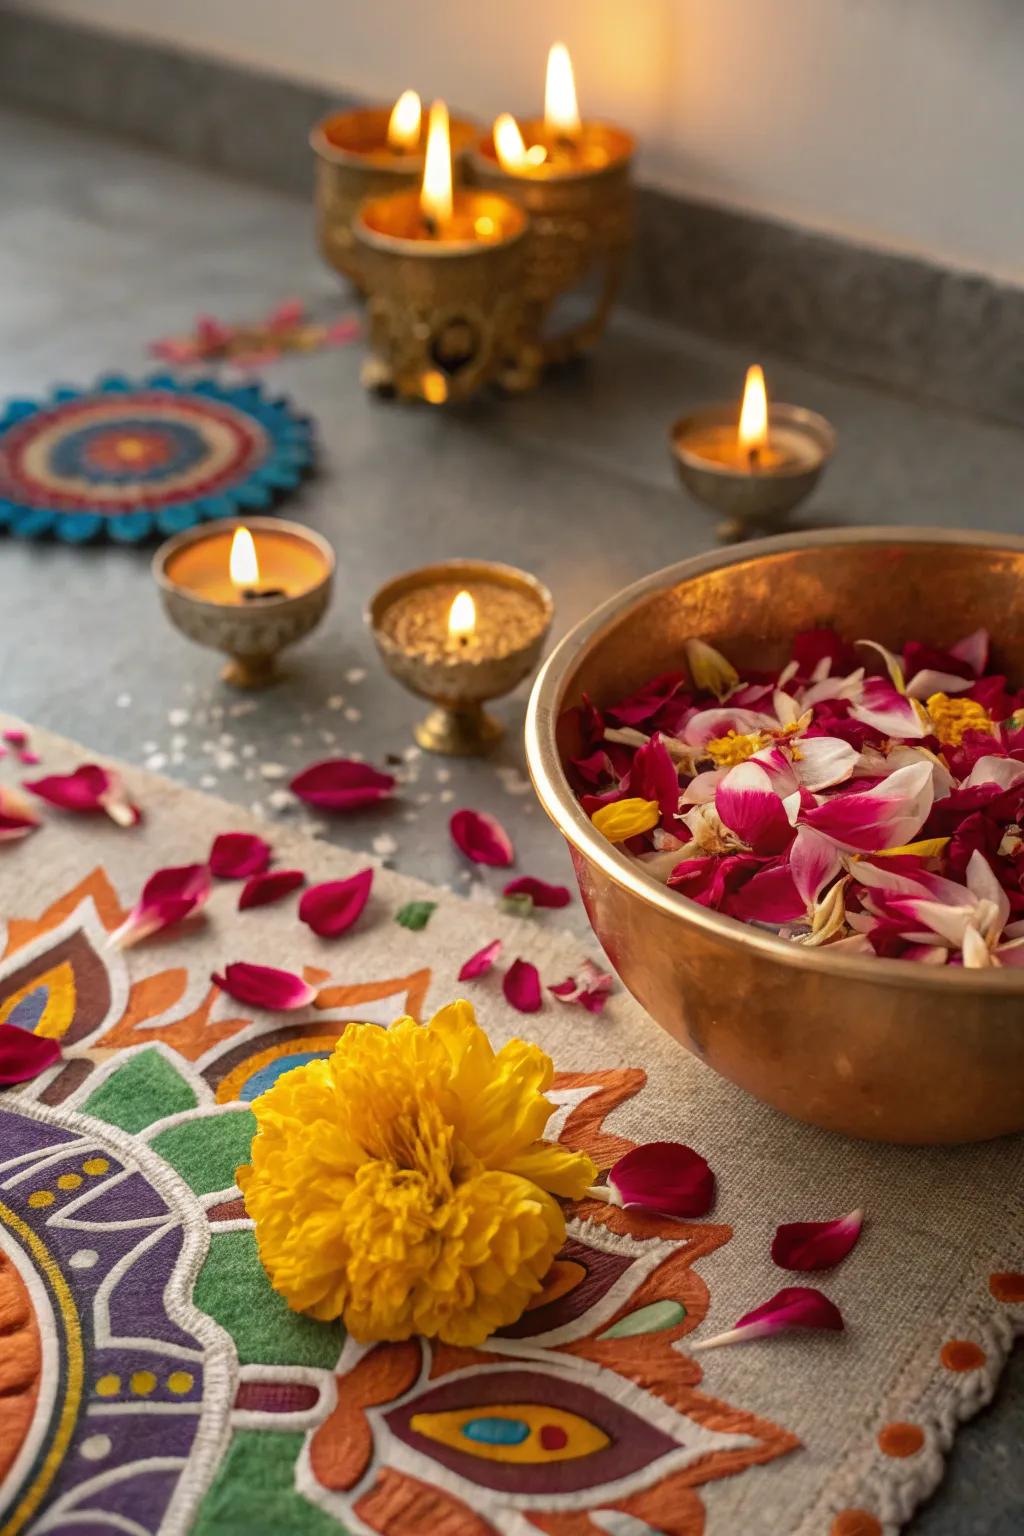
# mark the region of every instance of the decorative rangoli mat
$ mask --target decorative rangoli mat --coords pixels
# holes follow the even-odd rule
[[[539,916],[525,921],[381,870],[360,923],[338,940],[318,940],[281,905],[239,913],[237,885],[218,888],[204,918],[121,952],[107,944],[152,869],[202,858],[218,832],[257,829],[242,810],[126,768],[128,793],[145,811],[139,827],[54,813],[36,835],[0,846],[0,1020],[61,1041],[62,1059],[27,1085],[0,1093],[0,1533],[14,1533],[354,1532],[393,1536],[652,1536],[892,1536],[937,1482],[957,1424],[988,1400],[1024,1313],[1024,1140],[942,1151],[871,1147],[800,1127],[747,1099],[679,1050],[618,990],[599,1017],[549,999],[527,1020],[509,1008],[494,977],[458,984],[459,965],[497,935],[552,983],[573,972],[588,949]],[[680,1223],[583,1200],[568,1210],[568,1239],[537,1306],[477,1351],[418,1341],[366,1348],[288,1309],[267,1283],[235,1178],[253,1135],[252,1099],[290,1066],[329,1050],[348,1019],[386,1024],[403,1012],[420,1017],[465,991],[495,1043],[523,1033],[551,1052],[558,1068],[551,1133],[608,1167],[636,1140],[685,1139],[714,1164],[719,1196],[711,1220]],[[846,1317],[844,1334],[782,1336],[694,1355],[689,1344],[726,1328],[781,1283],[767,1248],[778,1222],[837,1216],[858,1205],[868,1212],[863,1238],[845,1263],[820,1281]],[[211,972],[242,958],[285,967],[323,983],[315,1008],[285,1018],[249,1011],[211,987]],[[353,874],[360,861],[330,845],[282,831],[273,837],[278,860],[320,880]],[[483,1443],[458,1429],[498,1407],[524,1429],[513,1444]],[[72,769],[86,754],[39,731],[32,738],[49,772]],[[421,932],[396,924],[395,914],[417,899],[438,903]]]
[[[112,375],[87,388],[59,387],[43,400],[13,399],[0,406],[0,528],[24,538],[54,537],[72,545],[106,537],[121,543],[137,543],[159,535],[172,535],[203,521],[248,512],[265,512],[296,489],[313,464],[312,423],[284,398],[268,395],[258,383],[231,386],[209,377],[183,382],[163,372],[139,381]]]

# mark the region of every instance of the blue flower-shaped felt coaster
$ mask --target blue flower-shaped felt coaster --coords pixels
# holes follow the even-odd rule
[[[111,376],[86,389],[57,388],[44,400],[11,399],[0,411],[0,526],[21,537],[54,537],[75,544],[106,536],[127,544],[178,532],[204,520],[267,510],[298,486],[313,464],[313,426],[283,398],[269,398],[258,384],[230,387],[208,378],[183,383],[164,373],[138,381]]]

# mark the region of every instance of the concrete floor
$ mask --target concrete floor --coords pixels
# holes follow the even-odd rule
[[[505,559],[535,571],[555,593],[559,634],[604,597],[639,575],[709,547],[712,524],[676,489],[665,433],[674,416],[699,402],[736,396],[748,356],[623,314],[590,367],[565,374],[531,398],[482,402],[451,416],[380,403],[359,388],[359,347],[282,360],[263,371],[272,390],[288,392],[319,421],[322,471],[291,509],[333,541],[339,557],[335,604],[319,633],[293,656],[287,686],[243,700],[218,683],[218,660],[170,631],[156,600],[145,551],[0,542],[0,705],[88,744],[281,817],[308,820],[282,789],[289,774],[320,755],[357,753],[380,764],[388,753],[404,760],[402,801],[325,835],[374,852],[396,868],[491,899],[496,880],[467,875],[450,849],[444,826],[454,804],[492,810],[513,832],[521,869],[548,878],[568,877],[568,860],[531,797],[519,742],[524,694],[498,707],[510,730],[493,763],[446,763],[409,750],[418,705],[382,675],[360,617],[367,596],[389,573],[455,554]],[[109,370],[145,371],[150,339],[186,331],[198,311],[226,318],[257,318],[286,296],[297,295],[323,313],[338,313],[348,304],[312,249],[310,210],[303,202],[209,175],[105,138],[0,112],[0,397],[37,394],[56,382],[85,382]],[[840,451],[807,512],[808,524],[900,522],[1021,531],[1024,434],[827,378],[771,357],[763,359],[774,395],[823,411],[839,429]],[[959,1434],[943,1488],[908,1528],[916,1536],[1019,1536],[1024,1523],[1024,1356],[1019,1350],[993,1406]]]

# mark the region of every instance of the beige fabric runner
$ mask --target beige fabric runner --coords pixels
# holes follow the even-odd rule
[[[612,1109],[604,1128],[634,1140],[679,1139],[701,1151],[718,1177],[718,1203],[702,1230],[715,1232],[691,1266],[710,1299],[693,1337],[719,1333],[786,1284],[816,1283],[841,1307],[846,1333],[781,1336],[690,1356],[685,1333],[672,1346],[699,1393],[781,1431],[773,1458],[690,1478],[705,1507],[708,1536],[865,1536],[894,1533],[936,1484],[957,1425],[988,1400],[1015,1333],[1024,1327],[1024,1138],[953,1150],[887,1148],[849,1141],[792,1123],[723,1082],[666,1038],[619,986],[600,1018],[546,996],[541,1014],[521,1017],[501,997],[500,966],[481,982],[456,983],[461,962],[496,936],[505,940],[504,961],[520,955],[538,965],[545,985],[564,979],[595,946],[561,934],[551,913],[524,921],[379,869],[370,905],[355,929],[337,941],[320,941],[296,920],[294,900],[239,915],[236,883],[218,884],[205,921],[140,945],[121,960],[132,982],[173,967],[187,967],[188,981],[178,1014],[205,996],[210,972],[235,959],[322,970],[336,983],[380,983],[378,1000],[340,1011],[383,1021],[403,1010],[408,977],[429,970],[423,1015],[461,993],[469,997],[496,1044],[517,1033],[542,1043],[561,1072],[590,1073],[642,1068],[647,1085]],[[101,868],[125,908],[133,903],[146,876],[159,867],[203,859],[214,835],[225,830],[257,830],[274,844],[276,864],[304,869],[310,881],[344,877],[367,862],[325,843],[254,822],[243,810],[126,767],[123,778],[146,814],[143,826],[124,832],[101,817],[75,817],[43,807],[44,826],[22,842],[0,846],[0,914],[6,922],[6,957],[0,966],[0,1018],[5,980],[41,942],[25,946],[24,926]],[[658,1480],[651,1469],[633,1475],[634,1502],[626,1513],[613,1491],[553,1504],[550,1516],[489,1494],[465,1506],[490,1525],[465,1524],[465,1532],[606,1531],[615,1535],[697,1529],[680,1504],[678,1520],[649,1492]],[[813,1276],[790,1275],[771,1264],[768,1247],[778,1222],[838,1217],[857,1206],[868,1214],[860,1245],[834,1272]],[[83,758],[73,745],[33,731],[45,772],[66,771]],[[410,933],[392,920],[402,904],[419,897],[439,903],[424,931]],[[353,1530],[364,1528],[342,1493],[312,1496]],[[103,1030],[67,1050],[106,1070],[112,1052],[95,1046]],[[311,1472],[300,1456],[296,1484],[309,1497]],[[48,1077],[24,1090],[25,1100],[44,1098]],[[253,1035],[294,1019],[261,1017]],[[562,1098],[570,1108],[590,1091],[580,1086]],[[235,1005],[213,1008],[212,1021],[239,1013]],[[79,923],[94,894],[70,909]],[[721,1416],[705,1423],[718,1434],[729,1427]]]

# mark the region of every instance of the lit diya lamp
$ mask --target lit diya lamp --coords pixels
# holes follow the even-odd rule
[[[451,561],[401,575],[383,585],[371,601],[365,616],[387,670],[410,691],[436,705],[414,728],[415,739],[425,750],[452,755],[481,755],[501,737],[504,727],[482,707],[487,701],[508,694],[535,669],[553,616],[553,602],[549,592],[533,575],[497,562]]]
[[[631,164],[636,142],[626,130],[608,123],[580,118],[571,57],[563,44],[555,42],[548,55],[543,118],[518,119],[505,112],[496,119],[491,135],[477,143],[472,160],[473,178],[479,185],[513,195],[532,217],[527,249],[526,283],[531,306],[531,326],[547,362],[557,362],[589,348],[601,337],[621,281],[632,236]],[[565,305],[568,318],[561,319],[559,300]]]
[[[430,109],[421,187],[366,200],[358,212],[354,232],[369,299],[371,361],[363,375],[368,387],[437,404],[466,398],[495,378],[515,388],[521,363],[522,302],[521,281],[526,215],[514,201],[497,193],[454,186],[448,112],[443,102],[435,102]]]
[[[722,542],[732,542],[772,527],[811,493],[834,449],[837,435],[825,417],[800,407],[773,402],[769,406],[762,367],[755,365],[748,368],[741,405],[723,404],[708,406],[678,420],[671,429],[670,442],[680,480],[696,499],[727,518],[717,532]]]
[[[225,652],[230,657],[222,673],[225,681],[242,688],[263,687],[275,677],[278,652],[304,637],[320,622],[329,601],[335,562],[334,551],[324,538],[299,524],[268,518],[252,518],[246,526],[230,519],[209,523],[176,535],[158,548],[151,566],[167,613],[175,627],[197,643]]]
[[[316,208],[318,241],[326,261],[365,292],[352,230],[357,210],[365,198],[416,185],[422,175],[426,144],[426,124],[419,95],[413,90],[405,90],[392,107],[368,107],[332,113],[315,125],[308,140],[316,158]],[[478,130],[468,121],[457,119],[451,123],[452,147],[457,158],[472,145]]]

